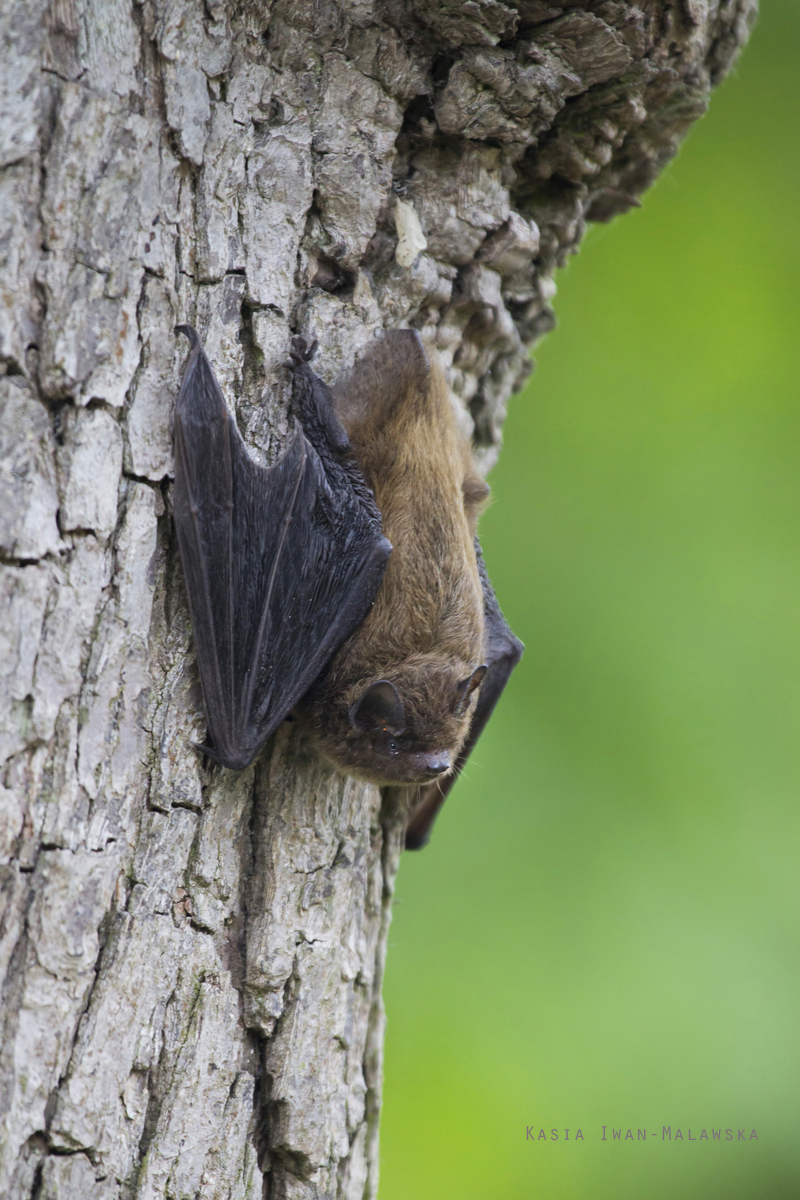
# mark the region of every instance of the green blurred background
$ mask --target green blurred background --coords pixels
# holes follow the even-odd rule
[[[800,305],[800,2],[765,0],[750,46],[642,208],[591,232],[579,257],[559,277],[559,329],[539,347],[537,376],[511,406],[504,453],[491,479],[495,502],[481,524],[485,553],[504,611],[528,650],[459,787],[443,811],[428,849],[402,859],[385,991],[388,1019],[380,1200],[631,1200],[800,1197],[798,1016],[800,857],[800,413],[797,402]],[[698,1138],[703,1127],[757,1129],[758,1142],[660,1142],[663,1124]],[[603,1125],[658,1133],[643,1144],[601,1142]],[[560,1129],[559,1142],[525,1142],[526,1126]]]

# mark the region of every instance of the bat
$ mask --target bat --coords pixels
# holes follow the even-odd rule
[[[294,337],[291,355],[293,428],[283,457],[271,468],[257,465],[244,443],[194,329],[178,325],[191,344],[174,416],[175,481],[172,506],[187,592],[208,732],[202,753],[233,770],[248,766],[280,723],[292,712],[338,770],[376,783],[408,785],[419,789],[405,838],[409,849],[425,845],[434,819],[492,711],[524,647],[507,628],[488,578],[476,534],[477,516],[489,490],[475,470],[469,446],[457,427],[443,375],[414,330],[387,332],[331,390],[309,366],[316,347]]]

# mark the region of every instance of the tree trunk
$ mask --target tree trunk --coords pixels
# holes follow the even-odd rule
[[[578,245],[587,222],[625,210],[657,175],[748,35],[754,0],[504,0],[260,0],[4,0],[0,131],[0,410],[0,575],[5,606],[0,632],[0,821],[3,1011],[0,1196],[40,1200],[373,1197],[377,1188],[383,1018],[381,982],[393,885],[407,816],[399,796],[335,775],[287,722],[252,769],[207,771],[191,744],[205,734],[185,596],[170,516],[171,412],[187,347],[173,325],[195,323],[253,453],[274,461],[287,429],[288,376],[282,367],[293,331],[319,338],[318,372],[331,381],[378,328],[412,325],[435,343],[484,468],[495,460],[507,397],[527,376],[530,345],[552,326],[553,271]]]

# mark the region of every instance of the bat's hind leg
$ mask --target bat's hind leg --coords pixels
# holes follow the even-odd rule
[[[292,338],[292,347],[290,351],[290,361],[283,365],[293,370],[303,363],[307,363],[311,361],[315,355],[319,345],[318,340],[314,339],[310,344],[301,335],[297,335]]]
[[[303,337],[295,336],[292,340],[290,360],[286,365],[293,371],[294,380],[293,393],[293,407],[307,437],[324,462],[328,463],[332,455],[338,459],[351,448],[347,434],[336,413],[333,394],[327,384],[315,374],[310,365],[318,344],[316,339],[309,344]]]

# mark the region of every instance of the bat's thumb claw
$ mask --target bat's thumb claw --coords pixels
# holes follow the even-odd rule
[[[190,744],[193,750],[202,756],[202,765],[204,770],[214,769],[218,763],[218,757],[214,747],[207,742],[201,744],[193,741]]]
[[[199,337],[195,329],[191,326],[187,324],[179,324],[174,327],[174,332],[177,334],[184,334],[188,339],[192,350],[199,342]]]

